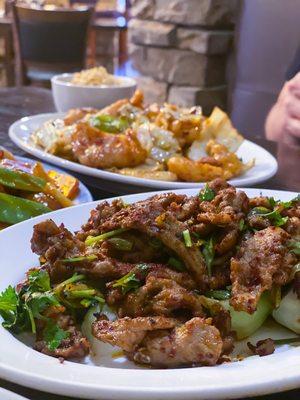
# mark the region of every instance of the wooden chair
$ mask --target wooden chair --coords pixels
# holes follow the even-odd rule
[[[93,8],[88,8],[81,10],[48,10],[27,8],[13,3],[12,5],[14,29],[16,51],[17,73],[16,81],[18,85],[23,85],[33,82],[48,83],[53,75],[60,73],[77,71],[82,69],[85,65],[87,43],[89,27],[93,13]]]
[[[14,53],[13,38],[10,20],[7,18],[2,18],[0,25],[0,37],[4,43],[3,54],[0,55],[0,65],[3,69],[5,73],[5,80],[6,86],[14,86],[15,81],[14,70],[15,66],[14,65]]]

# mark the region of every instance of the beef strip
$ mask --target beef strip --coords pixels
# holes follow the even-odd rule
[[[146,364],[156,367],[167,368],[172,368],[182,366],[207,365],[208,366],[215,365],[221,355],[223,344],[219,331],[206,320],[202,318],[196,317],[175,328],[171,331],[159,331],[149,332],[145,337],[136,351],[127,356],[132,359],[137,363]]]
[[[123,209],[116,213],[108,220],[102,224],[101,228],[102,232],[105,232],[120,228],[131,229],[144,233],[151,237],[157,238],[169,249],[176,253],[185,264],[190,273],[193,275],[198,284],[199,289],[204,290],[207,285],[207,274],[205,262],[198,247],[193,242],[192,247],[186,247],[182,236],[182,232],[190,227],[186,218],[190,218],[195,211],[197,199],[192,201],[185,196],[171,193],[153,196],[152,198],[138,202]]]
[[[87,236],[94,236],[98,235],[101,231],[101,225],[106,221],[110,219],[116,213],[125,207],[124,203],[121,199],[117,199],[110,203],[104,201],[97,205],[96,209],[92,210],[89,218],[86,224],[82,225],[81,230],[77,234],[78,239],[84,241]]]
[[[136,362],[157,367],[168,367],[185,366],[197,364],[206,365],[215,365],[221,355],[223,343],[218,329],[211,325],[209,320],[197,317],[190,320],[184,324],[179,325],[178,321],[170,318],[160,317],[141,317],[139,318],[123,318],[112,322],[101,319],[93,323],[92,330],[94,336],[98,339],[107,343],[121,347],[126,353],[128,357]]]
[[[249,215],[247,218],[247,223],[251,229],[261,230],[266,228],[272,225],[270,220],[259,215],[255,215],[255,214],[253,215]]]
[[[204,316],[202,305],[197,295],[181,286],[172,279],[160,278],[151,275],[146,278],[146,283],[136,291],[128,294],[122,303],[119,309],[119,316],[128,316],[133,317],[153,315],[170,316],[176,315],[180,310],[182,314],[193,316]]]
[[[256,309],[259,298],[264,291],[271,289],[273,285],[277,285],[281,286],[289,282],[291,275],[291,270],[293,265],[296,261],[294,256],[289,252],[286,244],[290,237],[282,228],[272,226],[257,232],[254,235],[243,242],[237,255],[231,261],[231,272],[232,290],[231,305],[238,311],[245,311],[252,314]]]
[[[33,231],[33,235],[31,241],[31,247],[32,251],[50,261],[53,261],[59,258],[65,258],[66,254],[70,257],[75,254],[80,254],[84,250],[85,246],[82,242],[76,239],[73,234],[66,229],[62,223],[59,227],[50,219],[49,219],[35,225]]]
[[[188,290],[194,290],[198,287],[197,286],[195,282],[190,275],[186,272],[180,272],[173,270],[170,268],[165,266],[165,265],[158,264],[150,267],[147,276],[147,278],[153,277],[157,279],[162,278],[166,279],[170,279],[174,281],[179,285]]]
[[[43,331],[44,326],[37,326],[38,329],[37,334],[37,340],[34,347],[39,352],[55,357],[61,357],[65,359],[82,358],[89,353],[90,347],[87,339],[82,335],[81,331],[77,328],[73,319],[70,315],[60,314],[55,318],[55,321],[59,327],[68,333],[70,336],[63,340],[57,349],[53,350],[49,349],[45,341],[41,339]]]
[[[221,178],[217,178],[212,181],[208,183],[208,185],[215,193],[216,194],[222,190],[227,188],[230,187],[230,184],[225,180]]]
[[[300,202],[299,202],[292,207],[284,210],[280,213],[284,216],[288,216],[289,218],[287,222],[284,227],[284,228],[291,236],[299,239],[300,237]]]
[[[213,200],[209,202],[205,201],[200,204],[200,212],[197,217],[197,220],[202,223],[210,224],[223,227],[223,226],[234,225],[238,224],[240,219],[244,218],[248,210],[249,206],[249,200],[247,196],[244,192],[236,191],[234,187],[230,186],[220,190],[216,195]]]
[[[187,272],[178,272],[171,269],[161,264],[151,264],[147,264],[148,269],[146,273],[139,273],[135,265],[131,270],[132,272],[133,270],[137,278],[143,283],[147,279],[151,277],[158,279],[162,278],[166,279],[170,279],[176,282],[177,284],[190,291],[196,289],[197,285]],[[107,284],[106,301],[110,306],[116,307],[120,307],[121,302],[123,302],[126,296],[122,292],[121,288],[114,288],[113,285],[114,281]],[[128,314],[132,315],[132,311],[135,306],[130,304],[131,313]],[[139,302],[135,301],[132,303],[136,304]],[[127,300],[125,303],[129,303]],[[136,308],[140,310],[140,307]],[[135,316],[139,316],[136,313]]]
[[[249,202],[250,208],[259,207],[264,207],[270,209],[270,212],[272,207],[273,206],[271,206],[269,198],[264,196],[260,196],[258,197],[254,197],[250,199],[249,198]]]
[[[215,249],[216,253],[219,255],[223,255],[234,249],[239,239],[240,233],[238,229],[234,228],[226,230],[225,231],[221,237],[220,241],[216,244]]]
[[[275,349],[275,344],[273,339],[269,338],[258,341],[255,346],[249,342],[247,342],[247,345],[253,354],[258,355],[261,357],[269,355],[274,353]]]
[[[73,234],[66,229],[63,225],[58,226],[51,220],[47,220],[34,226],[33,236],[31,240],[31,244],[32,250],[43,258],[45,262],[42,266],[49,272],[52,282],[58,282],[71,276],[74,272],[83,273],[92,278],[96,278],[110,280],[116,279],[128,273],[134,266],[133,264],[125,263],[107,256],[104,248],[89,248]],[[74,263],[61,262],[63,259],[75,257],[79,255],[89,255],[92,254],[97,255],[96,261],[88,261],[86,260]]]
[[[133,319],[127,317],[119,319],[115,321],[109,321],[100,317],[101,318],[94,322],[92,326],[92,332],[95,337],[101,341],[121,347],[124,351],[133,352],[146,335],[147,331],[173,328],[177,325],[177,321],[175,319],[162,317],[141,317]]]
[[[67,278],[74,272],[72,268],[61,262],[62,259],[75,257],[84,253],[85,249],[84,243],[80,241],[62,225],[58,226],[51,220],[46,220],[34,226],[32,239],[31,240],[31,248],[33,252],[41,256],[41,260],[43,264],[43,268],[47,269],[53,282],[58,282]]]

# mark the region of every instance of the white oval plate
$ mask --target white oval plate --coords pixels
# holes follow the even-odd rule
[[[28,400],[24,398],[24,397],[12,392],[2,388],[0,388],[0,399],[3,400]]]
[[[64,115],[60,113],[50,113],[46,114],[41,114],[22,118],[11,125],[9,129],[9,135],[11,139],[18,147],[31,154],[46,161],[61,167],[86,175],[100,178],[104,180],[117,182],[129,185],[144,187],[152,189],[169,189],[192,188],[203,186],[203,183],[174,182],[170,182],[146,179],[127,176],[102,170],[85,166],[47,153],[41,149],[37,148],[31,143],[30,138],[31,133],[40,127],[46,121],[50,119],[60,118]],[[267,180],[274,176],[278,167],[276,159],[270,153],[260,146],[248,140],[244,140],[237,152],[238,157],[242,158],[245,163],[255,158],[256,162],[254,167],[241,176],[228,181],[235,186],[250,186]]]
[[[120,366],[117,361],[109,366],[97,366],[68,362],[60,363],[57,359],[38,353],[18,340],[0,325],[0,377],[33,388],[58,394],[90,399],[131,400],[192,400],[236,398],[276,392],[300,387],[300,347],[281,346],[274,354],[264,357],[252,356],[243,361],[211,367],[160,370],[141,368],[132,365],[128,370],[128,365]],[[40,216],[0,231],[0,292],[10,284],[14,285],[21,280],[28,269],[38,264],[38,257],[31,252],[29,243],[34,225],[39,222],[45,220],[45,216]],[[64,223],[67,228],[75,231],[87,220],[90,210],[94,208],[98,202],[94,202],[66,209],[59,210],[48,215],[57,223]],[[262,194],[286,201],[294,197],[296,193],[288,192],[252,189],[245,189],[246,193],[251,196]],[[122,197],[126,203],[131,203],[148,197],[149,193]],[[190,189],[176,192],[192,195],[198,191]]]
[[[79,192],[75,199],[73,201],[74,205],[77,205],[87,203],[93,201],[93,197],[88,189],[83,183],[79,181]],[[42,164],[46,171],[53,170],[54,170],[60,173],[67,174],[68,172],[56,167],[54,167],[46,163],[42,163]],[[16,156],[16,159],[31,164],[35,162],[35,160],[25,157]]]

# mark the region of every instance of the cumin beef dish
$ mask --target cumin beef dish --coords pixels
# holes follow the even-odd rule
[[[133,204],[126,204],[120,200],[102,202],[91,212],[89,220],[74,235],[62,225],[58,226],[50,219],[35,225],[31,242],[32,251],[40,257],[40,267],[29,269],[25,280],[14,288],[10,286],[0,296],[0,311],[4,320],[3,325],[14,333],[25,331],[33,332],[36,336],[35,349],[45,354],[66,359],[80,359],[92,352],[92,344],[80,327],[90,309],[95,310],[90,327],[92,337],[98,341],[115,346],[130,360],[138,364],[159,368],[168,368],[194,366],[212,366],[229,360],[235,341],[250,335],[257,327],[257,313],[265,313],[259,316],[261,324],[280,304],[286,293],[292,293],[297,302],[300,297],[299,241],[300,219],[300,197],[284,202],[265,197],[251,198],[219,178],[208,184],[195,196],[171,193],[159,194]],[[241,312],[249,314],[247,333],[241,333],[234,322]],[[2,299],[11,301],[10,312],[1,310]],[[274,352],[274,344],[272,340],[271,347],[267,354]]]

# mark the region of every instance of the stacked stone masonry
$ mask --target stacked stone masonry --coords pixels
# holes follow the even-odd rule
[[[161,102],[168,101],[187,106],[198,104],[202,105],[204,112],[209,113],[215,104],[226,109],[227,88],[226,83],[226,67],[229,54],[232,46],[234,23],[240,0],[132,0],[132,18],[129,24],[129,30],[130,54],[133,66],[141,76],[138,80],[139,85],[145,92],[146,100]]]

